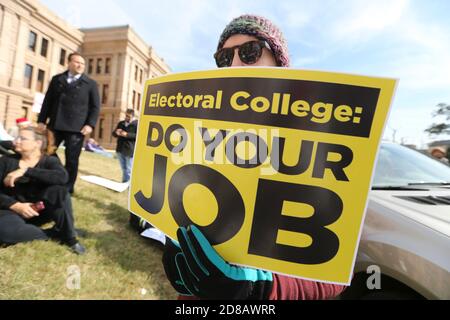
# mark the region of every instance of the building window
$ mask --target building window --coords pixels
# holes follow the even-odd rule
[[[37,34],[35,32],[31,31],[30,30],[29,36],[29,40],[28,45],[29,49],[33,51],[34,52],[36,48],[37,38]]]
[[[46,57],[47,57],[48,50],[48,46],[49,42],[47,39],[43,38],[42,37],[41,50],[41,56]]]
[[[30,89],[31,87],[33,71],[33,66],[27,64],[25,65],[24,82],[24,87]]]
[[[137,91],[133,90],[132,101],[132,105],[134,109],[135,106],[136,96],[136,92]]]
[[[102,70],[102,66],[103,60],[102,58],[98,58],[97,61],[97,65],[96,72],[97,74],[101,74]]]
[[[106,104],[108,100],[108,94],[109,86],[108,84],[104,84],[103,86],[102,95],[102,104]]]
[[[104,122],[104,119],[100,119],[99,124],[99,132],[98,137],[99,139],[103,139]]]
[[[138,70],[139,70],[138,66],[135,66],[135,78],[134,76],[135,80],[136,82],[138,79]]]
[[[110,66],[111,60],[110,58],[106,58],[105,63],[105,73],[108,74],[110,73]]]
[[[88,62],[88,74],[92,74],[93,72],[94,59],[89,59]]]
[[[138,112],[140,109],[141,99],[141,95],[139,92],[137,95],[138,99],[137,97],[137,108]]]
[[[39,69],[38,72],[38,74],[36,86],[36,91],[41,92],[45,91],[44,90],[44,84],[45,72],[43,70]]]
[[[65,65],[66,57],[66,51],[65,49],[61,49],[60,51],[60,55],[59,64],[63,66]]]
[[[142,85],[143,81],[143,71],[141,68],[140,73],[140,82]]]

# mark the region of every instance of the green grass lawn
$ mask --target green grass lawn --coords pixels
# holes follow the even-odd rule
[[[162,247],[151,240],[144,239],[128,226],[127,191],[119,193],[86,182],[78,178],[75,190],[75,194],[72,199],[73,203],[76,227],[87,231],[86,237],[80,239],[88,251],[86,255],[78,256],[70,252],[68,248],[51,241],[37,241],[0,249],[0,299],[129,299],[133,300],[150,299],[176,299],[177,295],[166,278],[161,261]],[[93,153],[83,152],[80,159],[79,175],[96,175],[119,181],[121,177],[121,171],[117,159],[111,159]],[[74,276],[73,269],[80,269],[80,289],[75,289],[67,284]],[[59,152],[63,160],[63,153]]]

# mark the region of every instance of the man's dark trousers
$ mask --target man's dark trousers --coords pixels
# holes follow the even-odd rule
[[[78,171],[79,162],[79,158],[81,153],[84,140],[84,136],[80,133],[69,132],[63,131],[54,131],[55,140],[55,144],[58,148],[62,141],[64,141],[65,151],[65,167],[69,175],[69,179],[67,184],[67,188],[68,192],[73,193]]]

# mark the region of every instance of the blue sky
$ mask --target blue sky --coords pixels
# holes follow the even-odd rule
[[[385,134],[386,138],[424,146],[426,142],[438,139],[450,139],[450,136],[430,137],[422,131],[433,122],[438,122],[431,115],[434,108],[440,102],[450,103],[450,0],[381,0],[373,1],[351,0],[281,0],[274,1],[264,0],[255,1],[237,0],[163,0],[40,0],[49,8],[74,26],[83,28],[129,24],[176,72],[216,68],[212,57],[219,36],[226,24],[233,18],[244,13],[253,13],[268,17],[282,29],[288,41],[293,68],[332,71],[400,79]]]

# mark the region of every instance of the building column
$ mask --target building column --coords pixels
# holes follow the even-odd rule
[[[17,48],[19,44],[16,42],[18,38],[17,35],[19,26],[18,18],[14,12],[4,6],[3,9],[0,13],[2,17],[0,33],[0,84],[8,87],[13,73],[13,68],[12,68],[14,61],[12,57],[16,56],[11,54],[11,49],[16,49],[15,52],[17,52]],[[17,32],[14,32],[15,29]]]
[[[120,61],[121,55],[117,53],[113,55],[112,60],[111,70],[110,71],[112,76],[110,82],[110,98],[113,100],[112,107],[116,108],[117,104],[117,97],[119,89],[119,82],[121,77],[120,72]]]
[[[51,81],[52,77],[58,74],[59,63],[61,46],[56,40],[52,38],[51,40],[52,44],[51,53],[50,52],[51,59],[50,68],[48,78],[48,83]]]
[[[28,49],[27,43],[29,36],[29,21],[26,21],[23,17],[19,16],[18,26],[18,30],[16,44],[16,48],[14,56],[14,60],[12,70],[12,76],[9,82],[9,86],[14,88],[23,88],[24,71],[25,63],[25,54]],[[36,70],[36,66],[34,66],[33,71],[33,79],[35,76]],[[32,85],[33,88],[33,82]]]
[[[124,57],[125,62],[124,69],[125,70],[124,79],[128,79],[129,80],[124,83],[124,89],[125,99],[122,101],[125,101],[125,107],[122,102],[122,106],[121,111],[124,111],[130,107],[131,103],[131,93],[132,89],[130,84],[133,82],[129,79],[134,79],[133,74],[133,64],[134,60],[133,57],[127,55],[127,56]]]

